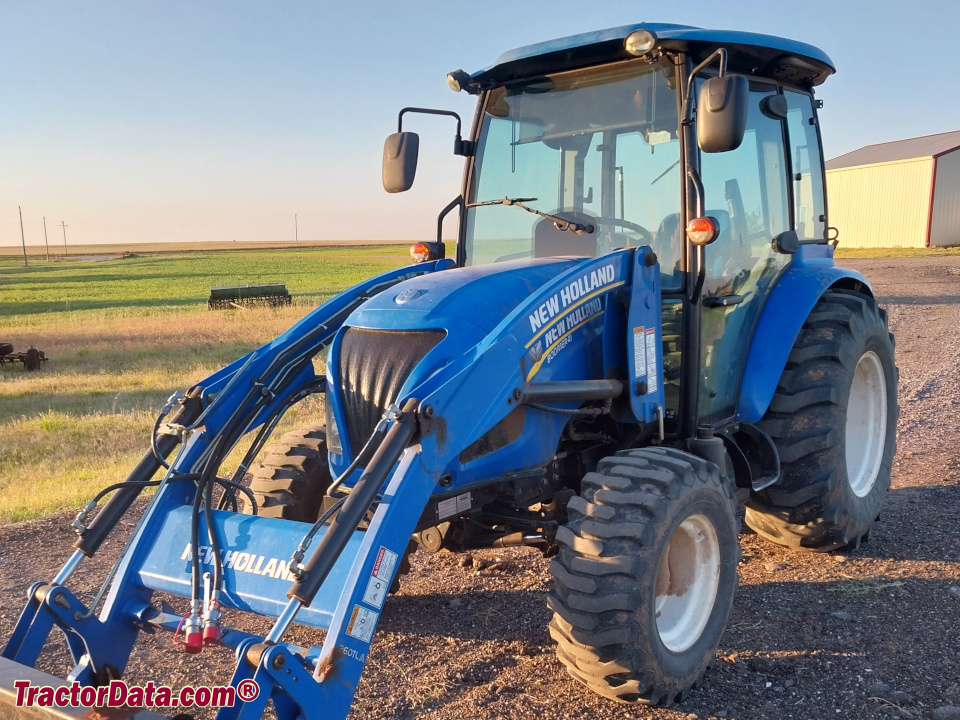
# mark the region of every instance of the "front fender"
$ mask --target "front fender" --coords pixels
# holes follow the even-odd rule
[[[771,402],[797,336],[812,309],[826,290],[848,279],[864,284],[866,293],[872,294],[869,284],[862,275],[852,270],[836,266],[833,261],[831,248],[820,245],[803,245],[772,290],[762,310],[753,335],[747,357],[736,416],[737,421],[757,422],[763,417]]]

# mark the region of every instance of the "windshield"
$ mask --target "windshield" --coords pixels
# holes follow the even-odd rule
[[[651,245],[660,258],[665,287],[678,287],[681,250],[680,196],[681,182],[677,98],[672,67],[631,60],[614,65],[552,75],[522,85],[493,89],[486,100],[468,203],[465,248],[468,266],[524,258],[562,255],[597,256],[619,247]],[[568,223],[591,231],[572,232]],[[522,202],[497,202],[505,198]],[[567,220],[567,228],[555,218]]]

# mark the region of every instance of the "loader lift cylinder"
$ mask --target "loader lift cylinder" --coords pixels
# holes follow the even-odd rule
[[[297,600],[304,605],[310,605],[355,530],[380,491],[404,449],[408,446],[417,429],[416,412],[418,401],[410,398],[404,405],[399,417],[388,431],[379,447],[305,566],[302,577],[288,591],[287,596],[292,600]]]

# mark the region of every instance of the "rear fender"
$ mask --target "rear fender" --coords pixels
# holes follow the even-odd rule
[[[852,286],[859,283],[864,294],[873,294],[868,282],[860,273],[834,265],[831,247],[820,245],[802,245],[790,265],[781,276],[771,292],[762,310],[753,335],[746,362],[736,417],[738,421],[757,422],[764,416],[771,402],[797,336],[808,316],[824,292],[835,286]]]

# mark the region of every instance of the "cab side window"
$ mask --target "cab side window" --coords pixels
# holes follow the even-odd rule
[[[775,252],[773,240],[791,226],[783,123],[765,114],[761,109],[764,98],[777,93],[776,86],[751,83],[750,107],[744,140],[738,149],[723,153],[700,153],[705,213],[719,222],[719,237],[704,249],[706,275],[703,290],[703,296],[739,295],[739,304],[701,309],[701,349],[700,418],[708,422],[722,421],[734,415],[748,345],[755,321],[771,285],[791,256]]]
[[[812,97],[804,93],[784,91],[788,107],[787,123],[792,172],[795,229],[800,240],[825,240],[825,209],[823,179],[824,174]]]

